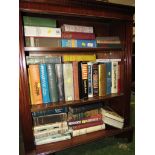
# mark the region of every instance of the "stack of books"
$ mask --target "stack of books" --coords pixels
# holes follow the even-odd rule
[[[63,24],[61,28],[62,30],[62,47],[70,47],[87,48],[92,48],[96,47],[96,44],[95,35],[93,31],[93,27],[89,26],[83,26],[75,25]]]
[[[32,112],[33,124],[34,125],[33,130],[34,137],[35,143],[36,145],[40,145],[48,143],[60,141],[68,139],[72,138],[71,137],[70,132],[68,128],[67,121],[67,108],[60,108],[62,109],[47,110],[36,112]]]
[[[27,47],[61,47],[61,28],[56,28],[56,21],[55,19],[47,18],[35,17],[25,16],[23,17],[24,29],[25,39],[25,43]]]
[[[124,118],[117,113],[112,109],[109,107],[105,107],[100,109],[103,116],[103,120],[105,124],[112,126],[117,128],[122,129],[124,125]]]
[[[96,131],[105,129],[105,125],[102,119],[102,115],[103,114],[99,113],[99,109],[101,108],[102,104],[100,103],[93,103],[95,104],[79,106],[69,107],[68,118],[68,124],[69,128],[72,132],[71,133],[73,137],[76,136],[78,136],[84,134],[90,133]]]

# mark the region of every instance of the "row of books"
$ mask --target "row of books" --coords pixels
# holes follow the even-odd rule
[[[111,36],[105,37],[107,36],[99,37],[95,37],[94,30],[92,26],[85,26],[75,25],[63,24],[60,28],[56,28],[56,21],[55,19],[45,18],[36,17],[24,16],[23,19],[24,25],[25,43],[27,47],[75,47],[84,48],[82,47],[92,48],[99,47],[120,48],[122,47],[120,39],[118,36]]]
[[[77,106],[66,108],[67,112],[66,113],[62,112],[55,114],[45,114],[38,112],[34,112],[32,113],[34,125],[33,132],[34,134],[35,144],[38,145],[54,142],[70,139],[73,137],[93,132],[105,129],[107,124],[108,125],[122,129],[124,125],[124,118],[119,115],[115,112],[109,107],[102,107],[102,103],[94,103],[90,105],[78,106]],[[38,113],[38,116],[34,115],[34,113]]]
[[[90,97],[99,96],[104,96],[109,95],[112,93],[120,93],[123,91],[122,88],[123,75],[122,64],[119,59],[98,59],[94,62],[89,62],[77,61],[61,63],[61,56],[54,57],[50,56],[38,56],[40,57],[32,56],[27,56],[26,58],[29,65],[28,69],[29,81],[31,101],[32,104],[38,104],[55,102],[62,101],[67,101],[78,100]]]

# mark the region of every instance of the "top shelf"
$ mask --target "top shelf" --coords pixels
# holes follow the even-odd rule
[[[66,52],[64,51],[70,52],[74,51],[77,52],[75,51],[80,52],[81,50],[81,52],[85,51],[85,52],[89,51],[89,52],[93,51],[91,52],[96,51],[94,52],[101,51],[108,51],[106,52],[110,51],[108,52],[115,51],[120,51],[123,49],[121,48],[98,48],[100,47],[94,48],[71,48],[73,47],[69,48],[64,48],[60,47],[56,48],[48,47],[25,47],[24,50],[27,51],[32,52],[30,51],[35,52],[35,51],[38,52],[36,51],[47,52],[51,52],[49,51],[54,52],[58,51],[61,52]]]

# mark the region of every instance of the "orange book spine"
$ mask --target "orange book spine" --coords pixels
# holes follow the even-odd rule
[[[42,98],[42,94],[40,80],[39,65],[29,65],[29,78],[30,82],[29,80],[30,85],[31,103],[32,105],[37,104],[41,104],[43,102]]]
[[[78,75],[79,77],[78,72],[78,62],[73,62],[73,74],[74,88],[74,100],[79,100],[80,99],[79,94],[79,82],[78,77],[79,79]]]

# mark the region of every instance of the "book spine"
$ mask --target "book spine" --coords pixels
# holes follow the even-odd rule
[[[49,90],[51,102],[58,102],[58,92],[57,81],[55,69],[55,64],[46,64],[47,66],[48,80],[49,86]]]
[[[99,85],[98,72],[98,64],[93,64],[92,70],[93,80],[93,96],[98,96],[99,92]]]
[[[39,126],[35,126],[33,127],[33,131],[34,133],[38,133],[41,132],[46,131],[57,128],[63,128],[68,126],[67,123],[67,121],[63,121],[65,122],[59,122],[48,124],[44,124]]]
[[[50,57],[48,56],[26,56],[26,61],[27,65],[35,64],[48,63],[61,63],[61,57],[57,56]]]
[[[29,26],[24,26],[24,30],[26,38],[27,36],[40,37],[52,37],[61,38],[61,29],[59,28],[43,27]]]
[[[101,124],[103,125],[99,125],[90,127],[77,130],[73,130],[72,134],[73,138],[75,136],[77,136],[89,133],[101,130],[105,129],[105,124]]]
[[[81,65],[82,75],[82,96],[80,97],[84,98],[88,98],[88,67],[87,63],[83,63],[82,61]]]
[[[63,60],[64,62],[77,61],[96,61],[96,55],[94,54],[92,55],[65,55],[63,56]]]
[[[99,114],[99,110],[98,109],[94,109],[92,110],[91,110],[83,112],[77,114],[73,114],[69,112],[68,113],[68,121],[73,120],[71,121],[75,120],[73,121],[78,120],[88,117]]]
[[[84,26],[72,25],[64,24],[62,27],[62,32],[76,32],[89,33],[93,33],[93,27]]]
[[[90,127],[95,126],[102,125],[103,123],[103,121],[101,119],[100,121],[88,123],[84,124],[76,125],[72,127],[73,130],[77,130]]]
[[[112,70],[111,68],[112,72],[112,82],[111,93],[117,93],[118,91],[118,62],[112,62]]]
[[[91,62],[86,63],[88,64],[88,97],[93,97],[93,85],[92,72],[92,67],[93,63]]]
[[[124,71],[125,73],[124,69],[124,65],[122,61],[120,64],[120,77],[121,81],[120,79],[121,83],[120,90],[121,88],[120,92],[123,92],[124,90]]]
[[[111,78],[111,62],[107,62],[109,63],[106,63],[106,95],[112,94],[111,93],[111,87],[112,83]]]
[[[121,91],[121,72],[120,74],[121,70],[121,65],[122,64],[118,63],[118,83],[117,81],[118,85],[118,89],[117,91],[120,95]]]
[[[120,44],[107,44],[97,43],[97,47],[108,48],[122,48],[122,45]]]
[[[65,113],[68,112],[67,107],[62,107],[64,108],[54,109],[49,109],[36,112],[32,112],[32,116],[35,117],[48,115],[53,114]]]
[[[65,101],[69,101],[74,100],[74,93],[73,78],[73,72],[72,63],[65,63],[67,64],[63,64],[63,68],[64,82],[65,97]]]
[[[40,71],[40,75],[41,83],[42,93],[43,99],[43,103],[49,103],[50,102],[49,89],[48,82],[47,71],[46,64],[41,64],[39,65]]]
[[[77,40],[77,47],[82,48],[95,48],[96,46],[96,40]]]
[[[102,120],[102,114],[99,114],[92,116],[84,118],[84,119],[73,121],[68,121],[68,125],[71,126],[80,124],[91,123],[89,122],[94,122]]]
[[[98,65],[99,77],[99,96],[105,96],[106,94],[106,64],[100,64]]]
[[[77,114],[78,113],[87,111],[95,109],[102,107],[102,104],[100,103],[93,103],[95,104],[81,106],[75,107],[69,107],[69,111],[73,114]]]
[[[59,101],[64,101],[65,100],[64,91],[64,86],[63,71],[63,65],[61,64],[55,64],[55,66],[57,81],[58,91]]]
[[[84,39],[91,40],[95,40],[95,34],[91,33],[87,33],[73,32],[62,32],[62,38],[67,39]]]
[[[64,47],[72,47],[73,43],[73,40],[63,39],[61,39],[61,46]],[[75,44],[74,43],[74,45],[75,45]]]
[[[56,20],[48,18],[33,17],[29,16],[23,16],[24,27],[25,26],[34,26],[47,27],[51,27],[56,28]]]
[[[67,121],[67,114],[65,113],[60,113],[62,114],[49,115],[37,117],[33,117],[33,120],[34,126],[37,126],[45,124],[59,122],[63,121]]]
[[[41,104],[43,101],[42,97],[42,93],[40,81],[40,77],[39,66],[37,65],[29,65],[28,74],[29,72],[29,80],[30,90],[31,104]]]
[[[74,88],[74,100],[79,100],[80,99],[79,92],[79,81],[78,68],[78,63],[79,62],[75,61],[73,63],[73,74]]]
[[[42,37],[25,37],[26,48],[27,47],[61,47],[61,39],[60,38],[56,38]]]

